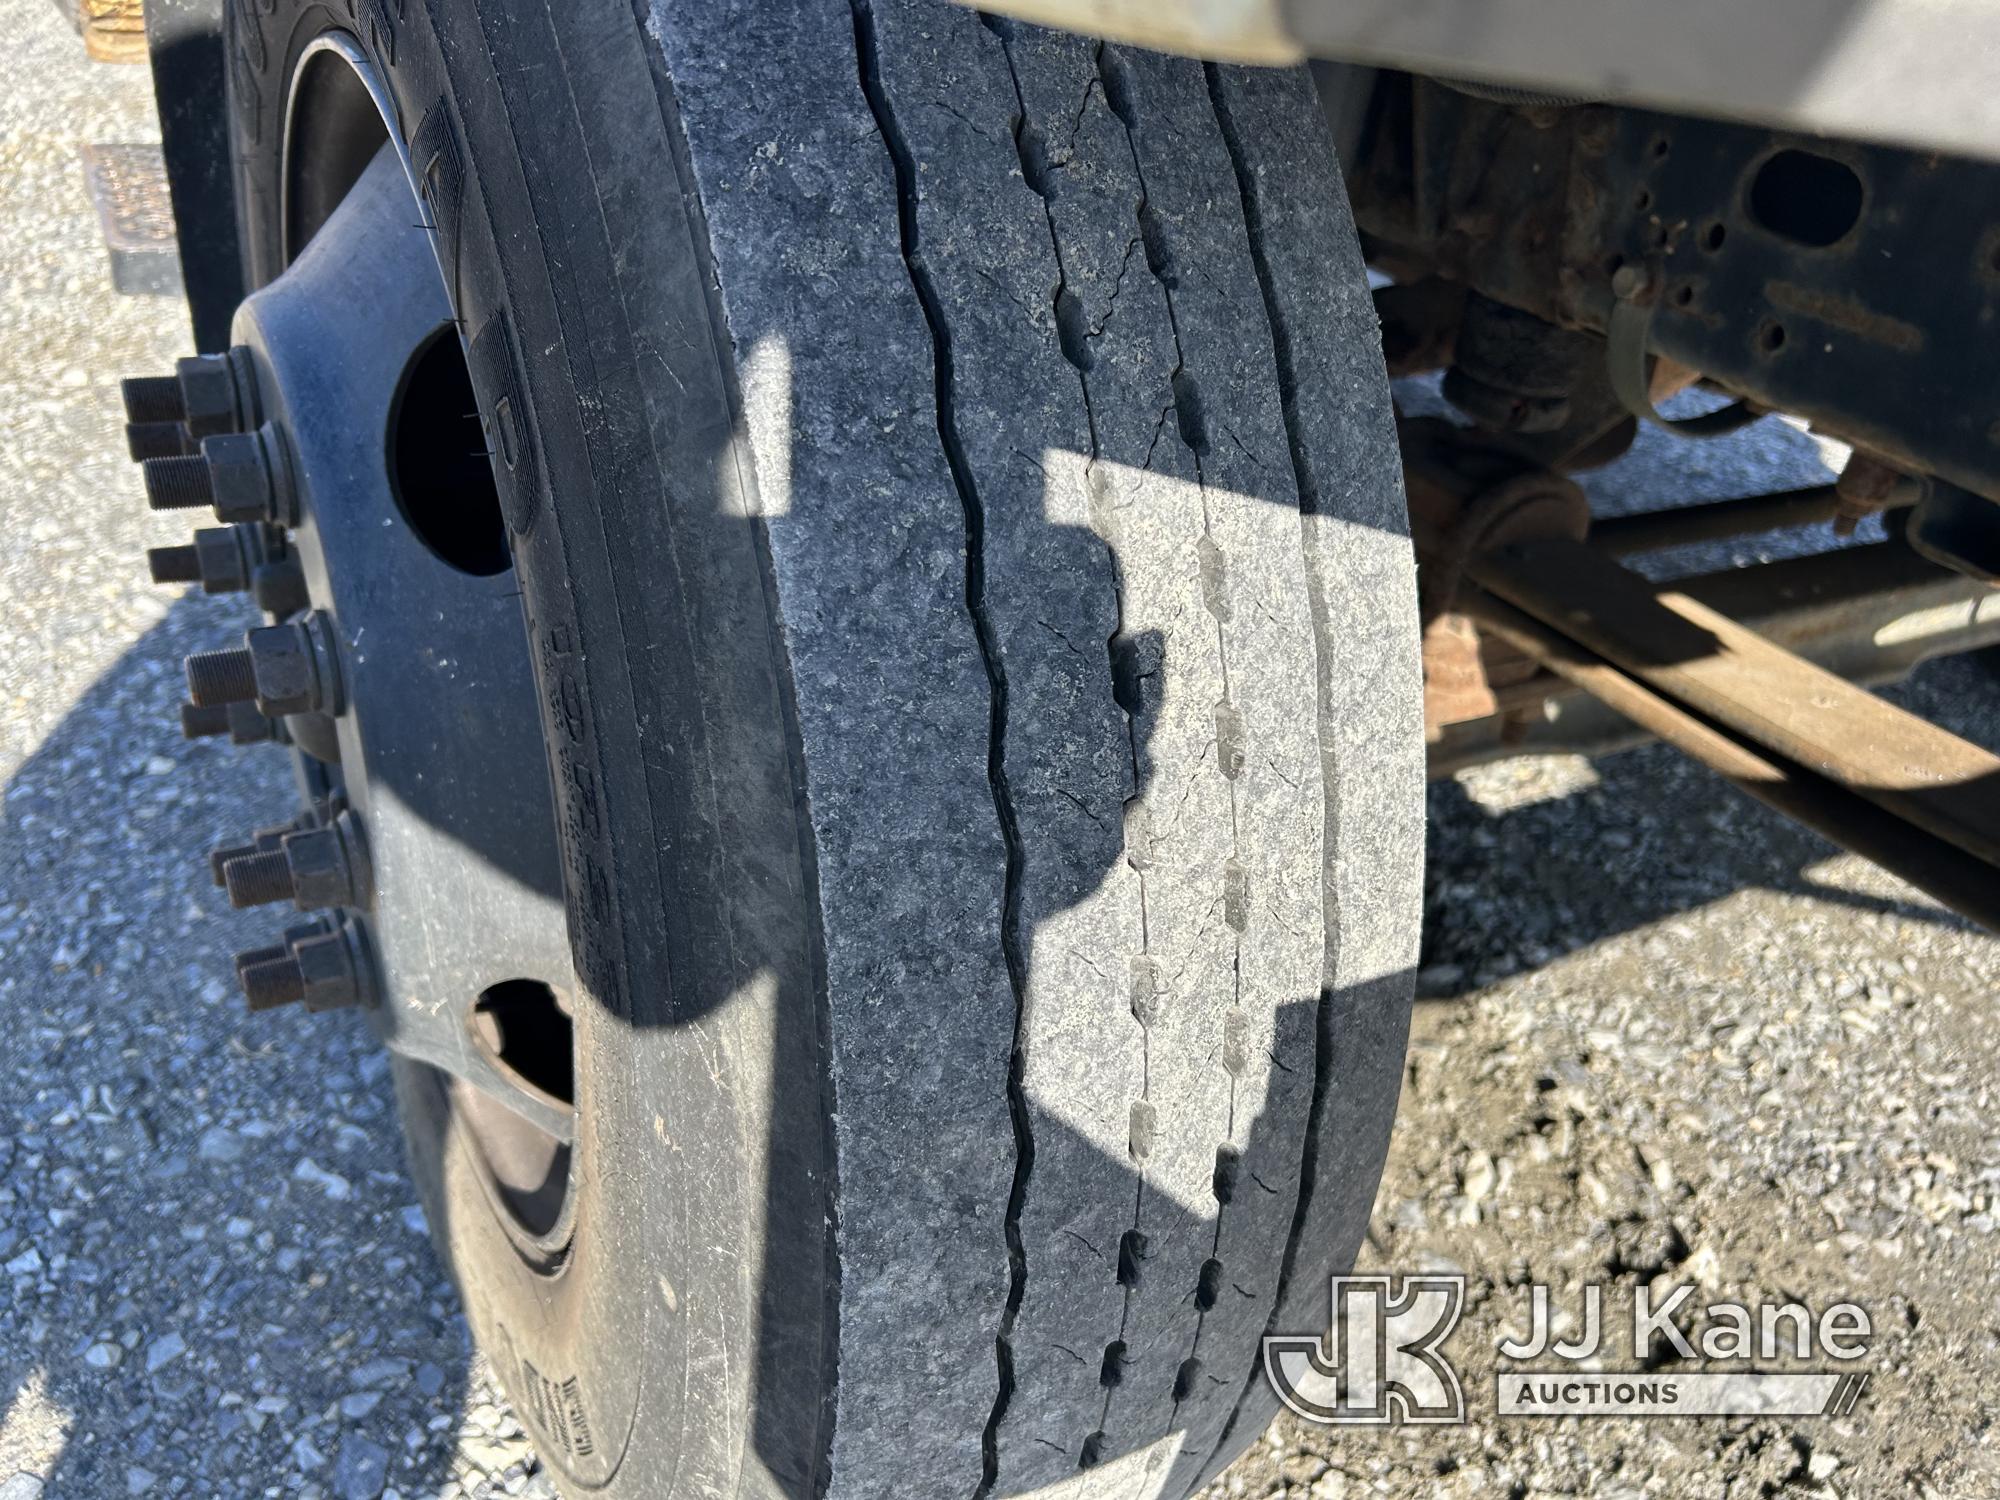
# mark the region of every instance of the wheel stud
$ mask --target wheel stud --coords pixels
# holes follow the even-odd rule
[[[255,700],[259,693],[253,653],[244,647],[189,655],[185,663],[190,701],[198,708]]]
[[[279,957],[249,964],[239,970],[239,980],[250,1010],[254,1012],[276,1008],[305,999],[305,977],[296,958],[287,953]]]
[[[236,860],[252,856],[259,852],[254,843],[246,845],[220,846],[210,851],[209,862],[214,885],[219,888],[225,888],[225,870],[227,865]]]
[[[202,577],[200,550],[194,545],[182,544],[149,548],[147,552],[148,569],[152,581],[157,584],[198,582]]]
[[[208,463],[198,455],[149,458],[142,465],[143,482],[149,507],[157,511],[203,508],[212,505],[214,498]]]
[[[239,702],[228,705],[229,732],[233,745],[249,745],[276,741],[285,744],[289,739],[282,722],[263,714],[252,702]]]
[[[224,705],[198,706],[191,703],[182,703],[180,716],[182,737],[189,740],[219,736],[231,732],[229,707]]]
[[[156,421],[128,422],[125,428],[129,455],[134,463],[164,457],[189,455],[195,451],[180,421]]]
[[[178,376],[145,376],[124,379],[120,382],[121,396],[127,420],[135,424],[169,421],[177,423],[185,414],[185,404]]]
[[[234,702],[226,704],[210,705],[181,704],[181,720],[183,737],[190,739],[227,735],[234,745],[248,745],[287,740],[282,726],[259,711],[252,702]]]
[[[222,866],[224,881],[232,907],[240,909],[293,898],[295,886],[290,864],[284,851],[280,849],[229,858]]]
[[[234,967],[240,978],[244,970],[257,964],[271,962],[286,958],[290,950],[284,943],[251,949],[243,950],[234,955]]]

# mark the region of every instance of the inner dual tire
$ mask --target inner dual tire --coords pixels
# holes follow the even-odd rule
[[[1422,745],[1413,572],[1376,324],[1329,137],[1305,73],[1214,68],[993,20],[933,0],[568,0],[260,0],[230,6],[230,100],[251,283],[283,270],[306,191],[287,181],[290,137],[343,128],[339,90],[285,127],[296,65],[317,36],[344,31],[371,57],[438,247],[509,528],[551,756],[573,958],[576,1136],[561,1215],[527,1226],[440,1075],[397,1064],[413,1169],[478,1336],[564,1492],[646,1496],[1184,1496],[1259,1435],[1277,1405],[1256,1371],[1263,1334],[1315,1328],[1364,1231],[1400,1078],[1420,892]]]

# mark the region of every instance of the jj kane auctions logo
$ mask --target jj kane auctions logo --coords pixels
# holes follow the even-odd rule
[[[1528,1336],[1502,1339],[1497,1349],[1506,1360],[1533,1366],[1497,1375],[1496,1406],[1499,1416],[1845,1415],[1859,1399],[1869,1377],[1859,1370],[1702,1369],[1701,1361],[1821,1360],[1850,1365],[1866,1355],[1872,1327],[1865,1309],[1843,1301],[1816,1315],[1799,1302],[1754,1305],[1720,1301],[1705,1305],[1699,1326],[1688,1323],[1693,1287],[1682,1285],[1658,1295],[1643,1285],[1631,1291],[1631,1348],[1644,1360],[1661,1340],[1684,1368],[1608,1371],[1581,1368],[1603,1349],[1606,1318],[1604,1289],[1584,1286],[1581,1316],[1566,1323],[1575,1336],[1558,1338],[1549,1288],[1531,1286]],[[1465,1307],[1465,1277],[1454,1275],[1333,1277],[1326,1332],[1319,1335],[1274,1335],[1263,1340],[1264,1373],[1282,1402],[1302,1418],[1319,1424],[1456,1423],[1467,1420],[1463,1386],[1444,1349]]]

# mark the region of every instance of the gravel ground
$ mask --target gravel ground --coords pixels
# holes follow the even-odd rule
[[[1450,1346],[1465,1374],[1474,1419],[1462,1428],[1338,1433],[1284,1424],[1215,1487],[1216,1496],[2000,1495],[1987,1380],[2000,1374],[1988,1294],[2000,1269],[1990,999],[1997,946],[1861,861],[1837,855],[1666,752],[1644,749],[1601,761],[1511,761],[1469,772],[1432,789],[1431,921],[1402,1117],[1364,1266],[1465,1272],[1471,1309]],[[0,1500],[154,1494],[550,1494],[514,1419],[474,1352],[403,1172],[385,1068],[356,1017],[247,1016],[225,982],[229,951],[265,939],[271,919],[226,913],[202,876],[201,852],[290,808],[279,757],[179,741],[172,724],[182,654],[220,643],[244,622],[236,605],[151,588],[141,551],[184,530],[146,516],[119,440],[115,378],[164,367],[188,342],[177,304],[111,296],[75,148],[155,134],[143,70],[91,67],[47,0],[0,0],[17,84],[0,94],[1,523],[19,542],[0,553],[0,1007],[11,1023],[0,1037]],[[1743,1298],[1861,1301],[1878,1326],[1869,1398],[1844,1421],[1498,1422],[1491,1417],[1495,1337],[1521,1321],[1525,1282],[1631,1284],[1654,1277]],[[1634,505],[1820,479],[1825,445],[1772,422],[1745,439],[1695,450],[1658,438],[1593,482],[1607,503]],[[1986,744],[2000,743],[2000,693],[1970,665],[1927,667],[1901,696]]]

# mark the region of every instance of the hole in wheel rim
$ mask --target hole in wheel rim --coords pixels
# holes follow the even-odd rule
[[[569,1109],[574,1105],[574,1048],[571,1022],[554,990],[543,982],[527,979],[512,979],[490,987],[474,1001],[471,1032],[487,1059],[516,1084],[550,1102]]]
[[[570,1110],[574,1102],[574,1038],[570,1018],[553,988],[537,980],[512,979],[487,988],[474,1003],[467,1021],[475,1044],[486,1060],[512,1084],[543,1103]],[[457,1097],[502,1203],[524,1231],[537,1239],[551,1234],[561,1220],[568,1196],[571,1148],[505,1104],[476,1088],[459,1086]]]
[[[505,572],[511,564],[504,519],[460,339],[454,326],[445,325],[432,335],[409,362],[392,411],[388,441],[391,486],[399,510],[423,545],[448,566],[479,577]]]

